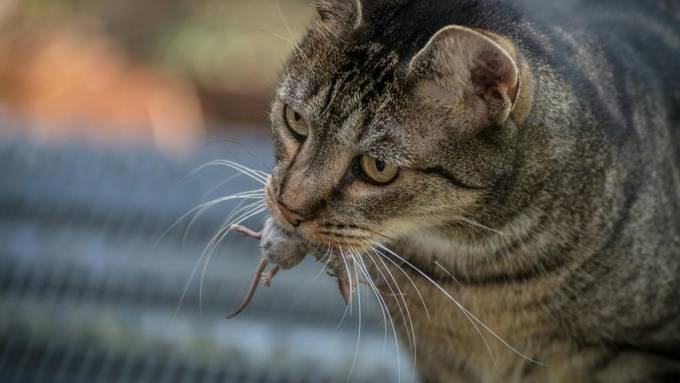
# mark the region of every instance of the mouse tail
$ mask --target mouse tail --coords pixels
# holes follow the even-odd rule
[[[262,259],[258,265],[254,276],[252,280],[248,291],[246,296],[241,304],[233,313],[226,317],[226,319],[231,319],[235,317],[241,313],[250,303],[256,291],[263,273],[269,263],[266,259]]]

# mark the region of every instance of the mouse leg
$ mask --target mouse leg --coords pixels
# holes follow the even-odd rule
[[[239,225],[233,225],[229,228],[232,230],[239,232],[241,235],[253,238],[259,240],[261,240],[262,236],[261,233],[256,232],[243,226]]]
[[[276,265],[270,272],[264,273],[262,278],[265,286],[269,288],[273,279],[280,270],[280,266]]]
[[[253,297],[255,293],[264,271],[268,264],[267,260],[263,258],[260,262],[257,268],[250,285],[249,289],[245,298],[241,304],[233,313],[226,317],[228,319],[232,319],[244,310],[249,304]]]

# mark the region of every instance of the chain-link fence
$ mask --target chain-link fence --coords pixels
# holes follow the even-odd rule
[[[358,310],[348,313],[340,326],[345,308],[334,281],[320,273],[322,266],[309,260],[297,269],[280,274],[269,289],[260,288],[252,306],[234,320],[223,319],[241,301],[258,260],[257,242],[230,235],[205,268],[199,259],[211,237],[239,202],[227,203],[208,208],[186,236],[186,225],[191,218],[164,234],[179,217],[201,202],[259,186],[243,177],[227,180],[235,173],[225,168],[210,168],[183,179],[191,169],[214,158],[230,158],[267,171],[271,151],[266,140],[249,138],[215,142],[183,160],[171,159],[145,147],[109,148],[78,142],[43,144],[16,134],[0,140],[0,374],[1,382],[346,382],[351,371],[351,382],[393,382],[411,379],[407,361],[385,334],[375,303],[371,299],[364,309],[358,349]],[[252,227],[260,224],[262,215],[247,221]]]

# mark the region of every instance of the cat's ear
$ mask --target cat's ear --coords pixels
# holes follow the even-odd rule
[[[417,83],[417,89],[422,96],[444,105],[464,105],[471,109],[481,120],[502,125],[506,121],[514,107],[520,92],[520,75],[517,62],[513,55],[515,51],[508,41],[502,41],[491,33],[454,25],[442,28],[430,39],[426,46],[413,57],[409,64],[409,74]]]
[[[337,35],[344,30],[353,29],[362,24],[362,5],[361,0],[316,0],[314,5],[319,15],[319,20],[320,26],[332,34]]]

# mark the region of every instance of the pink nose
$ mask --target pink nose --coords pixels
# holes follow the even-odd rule
[[[281,213],[288,222],[292,225],[296,227],[300,225],[305,219],[300,214],[296,213],[285,206],[285,204],[280,201],[277,201],[278,208]]]

